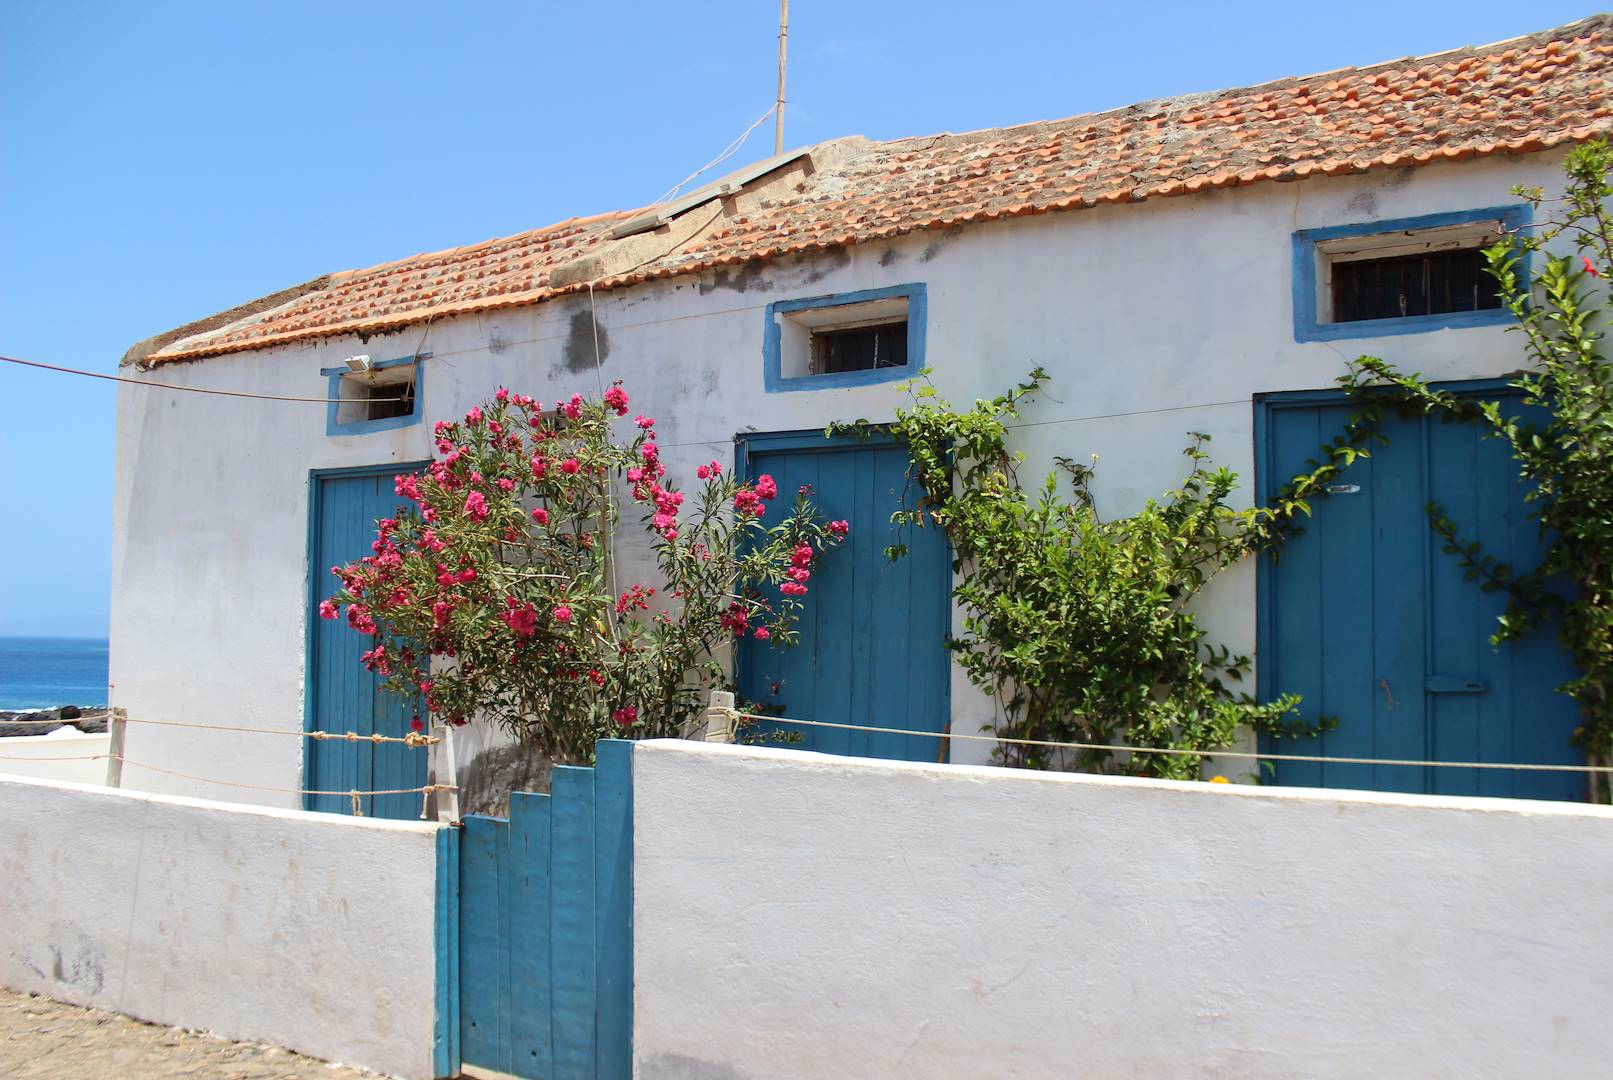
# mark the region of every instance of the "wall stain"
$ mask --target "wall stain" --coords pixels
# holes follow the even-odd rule
[[[572,313],[563,354],[565,367],[573,374],[591,370],[596,362],[594,320],[589,310],[583,309]],[[606,328],[602,320],[597,326],[598,348],[598,361],[602,365],[609,355],[609,342]]]
[[[840,247],[829,250],[816,258],[803,277],[802,284],[807,285],[815,284],[835,271],[848,266],[851,260],[851,254],[847,248]]]
[[[920,261],[926,263],[934,259],[945,247],[949,245],[959,237],[963,230],[961,226],[953,226],[944,230],[934,239],[929,242],[919,256]]]
[[[511,347],[512,343],[502,327],[495,325],[487,334],[486,346],[489,352],[495,355],[503,354]]]
[[[744,293],[752,289],[762,292],[770,291],[772,287],[763,274],[763,266],[759,263],[749,263],[734,271],[723,269],[716,270],[709,282],[703,280],[698,283],[698,291],[700,295],[705,296],[719,289],[727,289],[739,293]]]
[[[879,258],[878,262],[881,267],[891,267],[900,257],[897,251],[893,248],[885,251]]]

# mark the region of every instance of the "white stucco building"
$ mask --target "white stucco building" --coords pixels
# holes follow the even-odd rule
[[[128,372],[168,383],[301,398],[359,386],[340,373],[344,358],[368,353],[388,380],[415,378],[409,416],[127,387],[119,396],[111,657],[114,702],[135,717],[297,730],[319,726],[323,686],[348,678],[311,607],[329,588],[325,559],[375,498],[391,505],[391,473],[431,458],[431,421],[459,414],[502,384],[544,398],[595,391],[597,370],[656,416],[672,477],[710,459],[813,476],[830,515],[882,522],[902,493],[879,449],[806,444],[828,421],[885,418],[903,398],[899,380],[923,364],[954,402],[994,395],[1038,363],[1053,379],[1015,436],[1034,472],[1057,456],[1102,458],[1094,489],[1107,516],[1125,514],[1180,479],[1187,431],[1209,432],[1214,459],[1240,473],[1244,501],[1310,454],[1342,408],[1327,394],[1349,359],[1368,352],[1443,381],[1492,380],[1520,366],[1521,347],[1470,275],[1476,247],[1528,218],[1509,190],[1518,183],[1558,188],[1566,149],[1613,126],[1613,21],[1604,16],[1517,41],[1019,127],[878,143],[850,137],[770,159],[667,206],[580,218],[512,237],[325,277],[142,343],[126,359]],[[1568,755],[1556,704],[1541,706],[1529,678],[1552,661],[1486,653],[1487,616],[1453,591],[1435,551],[1413,566],[1389,551],[1340,564],[1325,554],[1278,572],[1238,566],[1205,594],[1204,619],[1216,640],[1257,658],[1260,690],[1295,689],[1342,720],[1328,753],[1518,761]],[[972,734],[992,719],[992,705],[940,656],[950,582],[943,552],[886,578],[841,581],[845,602],[877,604],[896,587],[909,613],[873,629],[823,628],[823,645],[850,650],[812,705],[821,717]],[[1412,434],[1317,522],[1303,543],[1349,535],[1357,552],[1419,528],[1428,492],[1499,521],[1486,499],[1511,473],[1485,449]],[[299,739],[132,726],[128,756],[193,775],[292,789],[314,785]],[[1479,778],[1420,778],[1357,766],[1358,771],[1289,775],[1292,782],[1439,790]],[[126,785],[295,806],[297,795],[218,788],[131,767]],[[984,761],[989,745],[955,742],[951,760]],[[877,744],[828,747],[889,754]]]

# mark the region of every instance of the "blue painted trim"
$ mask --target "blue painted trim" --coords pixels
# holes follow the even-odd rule
[[[415,355],[374,363],[372,369],[377,371],[407,365],[416,365],[414,384],[414,411],[409,415],[370,421],[355,421],[344,423],[338,422],[339,406],[337,401],[341,396],[341,384],[343,377],[351,373],[345,366],[321,369],[320,374],[328,378],[327,436],[366,434],[411,426],[420,422],[424,414],[425,365],[419,363],[431,357],[431,352],[422,352]]]
[[[1488,310],[1333,323],[1319,323],[1316,244],[1329,240],[1449,226],[1498,219],[1510,230],[1525,229],[1531,222],[1530,208],[1525,203],[1298,231],[1292,233],[1292,296],[1295,340],[1299,342],[1325,341],[1393,336],[1449,328],[1469,328],[1506,324],[1513,316],[1506,307]],[[1526,286],[1530,275],[1527,253],[1518,269]]]
[[[435,975],[436,985],[433,1045],[433,1076],[437,1078],[455,1077],[461,1073],[459,997],[459,829],[442,825],[436,835]]]
[[[607,738],[596,743],[595,788],[595,886],[597,987],[596,1026],[597,1077],[628,1077],[632,1075],[633,949],[633,835],[631,773],[632,741]]]
[[[327,595],[324,589],[329,569],[315,566],[319,536],[318,526],[321,510],[321,480],[334,477],[394,474],[420,470],[430,465],[429,460],[353,467],[309,469],[308,516],[305,556],[307,570],[305,632],[303,728],[306,733],[314,730],[317,661],[315,629],[317,625],[319,604]],[[310,750],[311,744],[305,740],[302,750],[301,772],[304,788],[318,788],[317,778],[309,773],[309,764],[313,759]],[[313,796],[300,796],[301,809],[312,810]]]
[[[773,393],[861,387],[912,378],[926,365],[927,289],[922,282],[894,286],[769,303],[765,311],[764,342],[764,388],[767,393]],[[797,311],[822,309],[901,297],[908,299],[908,360],[903,366],[862,371],[787,377],[782,374],[782,330],[778,316]]]

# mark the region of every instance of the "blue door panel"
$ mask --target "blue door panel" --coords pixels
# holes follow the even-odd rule
[[[1576,764],[1584,759],[1568,740],[1577,721],[1574,703],[1553,689],[1572,675],[1551,627],[1495,649],[1488,641],[1506,599],[1471,582],[1431,530],[1425,509],[1430,500],[1442,504],[1463,538],[1479,539],[1489,553],[1521,570],[1537,565],[1545,549],[1536,523],[1528,519],[1523,485],[1505,444],[1485,437],[1476,425],[1443,423],[1437,418],[1390,416],[1381,425],[1389,441],[1344,471],[1330,496],[1312,501],[1313,516],[1267,567],[1260,648],[1264,693],[1298,692],[1306,715],[1337,717],[1339,725],[1318,738],[1269,744],[1270,751],[1385,759]],[[1275,778],[1281,784],[1395,791],[1569,799],[1584,797],[1584,780],[1577,775],[1390,765],[1280,763]],[[1349,420],[1354,410],[1343,402],[1277,401],[1267,407],[1261,463],[1268,493],[1301,470]],[[1521,409],[1515,395],[1506,407]]]
[[[891,514],[911,502],[905,449],[895,444],[834,443],[803,447],[791,438],[788,448],[769,450],[766,436],[747,440],[742,464],[750,478],[768,472],[781,490],[764,521],[782,518],[799,487],[811,485],[821,512],[829,519],[846,519],[851,527],[846,544],[821,560],[810,581],[797,646],[785,651],[749,638],[740,646],[740,692],[751,701],[772,701],[786,717],[940,733],[949,721],[949,661],[944,644],[950,621],[950,553],[940,529],[911,530],[901,536],[890,521]],[[803,748],[836,754],[934,761],[945,756],[940,738],[828,728],[800,728]],[[885,547],[901,542],[909,544],[909,555],[893,563],[884,556]]]
[[[335,591],[338,583],[328,570],[371,553],[378,519],[392,515],[398,508],[392,477],[405,465],[378,469],[314,475],[312,493],[309,683],[309,730],[400,736],[407,734],[419,703],[381,689],[379,677],[364,669],[359,658],[375,641],[350,629],[343,620],[322,620],[315,609],[319,599]],[[365,741],[308,740],[304,771],[305,787],[318,791],[395,790],[424,786],[427,782],[427,751],[395,743],[376,744]],[[419,793],[360,797],[362,814],[387,818],[419,818],[423,806]],[[308,809],[352,814],[352,799],[347,795],[308,796]]]

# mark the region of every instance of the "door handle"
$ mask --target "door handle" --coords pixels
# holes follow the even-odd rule
[[[1425,687],[1427,692],[1433,694],[1479,694],[1487,692],[1488,686],[1483,680],[1452,676],[1431,675],[1427,677]]]

